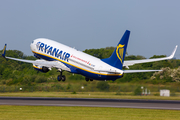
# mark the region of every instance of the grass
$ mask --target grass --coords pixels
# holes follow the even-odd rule
[[[76,98],[102,98],[123,99],[143,99],[164,100],[180,100],[180,83],[171,83],[154,85],[152,84],[144,84],[138,83],[140,84],[134,83],[113,83],[109,82],[108,84],[110,85],[109,89],[105,90],[99,90],[97,87],[97,83],[98,85],[99,81],[88,82],[79,80],[78,82],[74,80],[75,81],[58,82],[54,82],[38,84],[33,86],[14,86],[16,85],[8,86],[4,85],[4,86],[0,85],[0,96],[4,96],[23,97],[47,97]],[[147,96],[136,96],[135,97],[134,92],[138,87],[142,87],[141,86],[148,89],[148,92],[151,91],[151,95]],[[170,97],[160,97],[159,94],[159,90],[161,89],[166,89],[170,90],[172,96]],[[80,88],[84,85],[84,89]],[[22,88],[22,91],[19,90],[19,88]]]
[[[138,120],[150,120],[154,119],[159,120],[179,120],[180,116],[179,111],[175,110],[161,110],[145,109],[141,109],[121,108],[109,108],[81,107],[65,107],[45,106],[15,106],[1,105],[0,108],[0,120],[12,120],[10,119],[17,120],[22,120],[26,119],[33,120],[39,119],[38,120],[44,119],[42,120],[50,120],[48,119],[55,120],[59,120],[57,119],[66,120],[122,120],[131,120],[129,119]]]
[[[135,96],[131,94],[134,94],[130,92],[126,93],[122,93],[119,95],[115,95],[118,93],[114,92],[76,92],[76,94],[73,94],[73,92],[9,92],[11,93],[6,92],[4,93],[0,93],[0,96],[4,96],[21,97],[53,97],[70,98],[103,98],[120,99],[143,99],[160,100],[180,100],[180,97],[179,96],[167,97],[153,96],[155,95],[145,96]]]

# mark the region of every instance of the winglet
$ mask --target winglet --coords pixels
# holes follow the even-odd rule
[[[172,59],[174,56],[177,49],[178,45],[176,45],[173,52],[172,53],[169,57],[169,59]]]
[[[7,44],[5,44],[2,54],[2,55],[5,59],[6,49]]]

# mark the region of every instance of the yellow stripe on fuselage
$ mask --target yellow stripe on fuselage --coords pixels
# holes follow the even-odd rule
[[[49,55],[37,52],[33,51],[31,52],[42,55],[48,57],[52,58],[64,63],[68,64],[72,66],[80,69],[91,73],[102,75],[115,76],[122,76],[122,74],[108,74],[95,72],[84,69],[79,67],[67,62],[57,58],[53,57]]]

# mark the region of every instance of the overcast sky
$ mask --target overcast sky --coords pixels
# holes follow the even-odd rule
[[[72,0],[0,0],[0,48],[3,49],[4,44],[7,43],[7,49],[23,51],[22,52],[27,55],[33,55],[30,49],[30,43],[37,38],[48,38],[54,40],[82,51],[86,49],[99,48],[103,48],[113,46],[115,47],[126,30],[130,30],[131,33],[127,50],[129,55],[141,55],[148,58],[154,55],[170,55],[176,45],[180,45],[180,2],[179,0],[125,0]],[[175,57],[180,59],[180,46],[178,47]]]

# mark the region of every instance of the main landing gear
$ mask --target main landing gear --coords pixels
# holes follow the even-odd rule
[[[62,71],[60,71],[60,75],[57,76],[57,80],[60,81],[62,80],[64,82],[66,79],[65,75],[62,75]]]
[[[86,77],[85,79],[88,83],[89,79],[91,81],[93,81],[93,79],[90,79]]]

